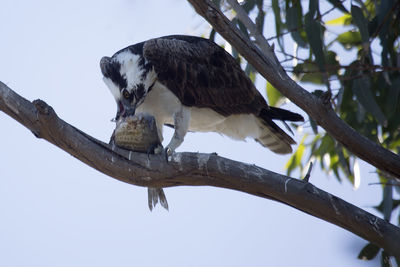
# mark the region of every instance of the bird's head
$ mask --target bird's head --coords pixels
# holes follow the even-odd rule
[[[142,56],[135,54],[128,50],[124,50],[111,57],[103,57],[100,62],[100,66],[103,76],[103,80],[113,95],[117,103],[117,111],[116,120],[120,117],[126,117],[135,114],[136,109],[144,100],[151,87],[154,85],[155,79],[154,71],[150,69],[149,63],[147,64]]]

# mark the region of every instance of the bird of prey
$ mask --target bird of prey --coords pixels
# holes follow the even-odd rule
[[[182,143],[187,132],[216,132],[238,140],[243,140],[249,137],[278,154],[284,154],[292,152],[291,145],[295,144],[294,140],[279,127],[273,120],[288,121],[302,121],[304,117],[290,111],[274,107],[270,107],[234,58],[221,47],[210,40],[198,37],[182,35],[173,35],[152,39],[127,47],[117,52],[111,57],[103,57],[100,63],[103,79],[113,95],[117,103],[117,118],[129,116],[138,113],[148,113],[154,116],[160,140],[163,140],[162,133],[163,125],[173,126],[175,131],[172,138],[164,150],[168,156]]]

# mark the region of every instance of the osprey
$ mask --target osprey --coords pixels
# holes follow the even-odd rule
[[[151,114],[155,119],[159,138],[162,142],[163,138],[162,133],[163,125],[173,126],[175,130],[172,138],[164,150],[167,156],[172,154],[183,141],[187,131],[200,132],[216,132],[238,140],[243,140],[248,137],[253,138],[263,146],[279,154],[284,154],[292,152],[291,146],[295,141],[273,122],[274,119],[284,121],[303,121],[303,116],[280,108],[270,107],[234,58],[222,48],[210,40],[193,36],[173,35],[152,39],[124,48],[116,53],[111,57],[103,57],[100,62],[103,79],[116,100],[118,108],[116,118],[132,115],[136,112]],[[150,201],[157,200],[157,194],[163,204],[161,189],[149,189],[149,202],[150,210],[156,203]]]
[[[270,107],[234,58],[222,48],[210,40],[198,37],[181,35],[173,35],[152,39],[124,48],[116,53],[111,57],[103,57],[100,62],[103,79],[113,95],[117,103],[117,118],[132,115],[136,112],[151,114],[155,118],[159,137],[162,143],[162,125],[174,126],[175,133],[166,148],[169,155],[182,143],[187,132],[216,132],[238,140],[243,140],[248,137],[253,138],[263,146],[279,154],[284,154],[292,152],[291,146],[295,141],[273,122],[274,119],[284,121],[303,121],[303,116],[280,108]]]

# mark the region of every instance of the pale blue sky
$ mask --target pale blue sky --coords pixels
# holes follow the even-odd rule
[[[376,266],[377,262],[365,263],[356,259],[357,254],[366,241],[338,227],[278,203],[231,190],[207,187],[178,187],[165,189],[170,207],[169,213],[158,206],[152,213],[147,208],[147,189],[119,182],[89,167],[47,142],[36,138],[26,129],[0,111],[0,139],[2,143],[0,154],[0,267],[39,266],[225,266]],[[154,37],[172,34],[204,34],[208,27],[185,0],[117,1],[26,1],[2,0],[0,7],[0,80],[29,100],[41,98],[54,108],[62,119],[101,140],[107,142],[114,127],[110,120],[115,114],[115,102],[103,83],[98,64],[101,58],[129,45]],[[288,156],[280,156],[264,149],[254,141],[236,142],[216,134],[189,133],[179,151],[215,152],[229,158],[254,164],[281,173]],[[328,178],[316,170],[312,173],[311,183],[369,211],[380,201],[379,187],[366,185],[376,180],[371,167],[363,163],[361,188],[355,192],[346,181],[341,185],[332,177]],[[172,133],[167,129],[167,141]]]

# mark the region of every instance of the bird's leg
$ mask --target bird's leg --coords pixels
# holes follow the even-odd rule
[[[166,145],[165,151],[167,159],[168,161],[168,157],[172,155],[175,151],[175,149],[181,145],[187,132],[189,127],[190,115],[190,110],[182,106],[181,110],[174,114],[174,127],[175,131],[173,136],[171,140],[167,146]]]

